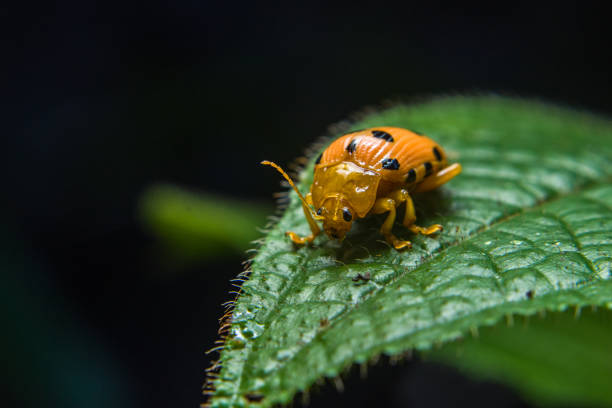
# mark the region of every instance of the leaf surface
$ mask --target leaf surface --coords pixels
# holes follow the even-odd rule
[[[356,224],[342,244],[318,236],[314,246],[295,249],[284,233],[288,230],[307,235],[308,227],[295,193],[290,193],[291,203],[275,227],[270,230],[252,263],[250,274],[234,306],[220,365],[211,406],[268,406],[291,401],[296,392],[305,390],[320,378],[336,376],[353,363],[363,363],[381,353],[393,355],[450,341],[476,328],[494,324],[505,316],[529,315],[542,310],[563,310],[569,305],[612,305],[612,153],[612,124],[589,115],[532,102],[494,97],[453,97],[412,106],[399,105],[364,117],[350,129],[387,125],[405,127],[426,134],[443,145],[451,160],[461,162],[464,173],[434,192],[415,196],[419,225],[442,224],[445,232],[431,237],[413,236],[397,223],[394,232],[413,241],[413,248],[399,253],[387,245],[377,231],[384,218],[370,217]],[[312,181],[312,160],[301,174],[300,190],[306,192]],[[352,279],[367,272],[372,279],[357,282]]]

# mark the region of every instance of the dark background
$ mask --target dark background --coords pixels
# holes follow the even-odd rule
[[[111,406],[195,406],[203,400],[199,392],[210,357],[203,352],[214,345],[221,303],[229,299],[230,281],[241,269],[242,256],[173,269],[158,262],[154,239],[140,227],[136,215],[137,198],[147,186],[164,180],[194,190],[214,192],[245,200],[273,203],[272,193],[279,190],[279,175],[258,166],[260,159],[271,159],[286,165],[334,123],[365,107],[390,98],[486,91],[540,98],[609,115],[612,110],[608,13],[569,1],[540,5],[516,2],[487,6],[458,2],[454,7],[435,2],[406,2],[399,8],[377,2],[331,6],[327,3],[266,6],[256,3],[180,1],[113,4],[71,0],[60,4],[38,3],[5,9],[3,112],[1,159],[3,186],[0,266],[4,271],[1,291],[3,394],[16,406],[100,407]],[[450,369],[415,361],[398,366],[373,368],[367,383],[350,375],[341,396],[329,385],[311,398],[312,405],[368,406],[377,393],[396,406],[521,406],[525,403],[511,391],[494,384],[471,382]]]

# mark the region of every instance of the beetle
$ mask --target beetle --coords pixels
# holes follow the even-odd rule
[[[397,250],[411,247],[411,242],[397,238],[392,232],[398,207],[405,202],[406,209],[402,224],[415,234],[430,235],[442,230],[443,226],[436,224],[426,227],[417,226],[414,206],[410,193],[433,190],[460,174],[462,168],[459,162],[449,165],[446,154],[439,144],[422,134],[403,128],[382,126],[355,131],[341,136],[331,143],[315,161],[314,179],[306,198],[301,194],[289,176],[275,163],[266,160],[261,163],[273,167],[280,172],[300,197],[304,213],[311,230],[310,236],[302,237],[293,232],[286,233],[295,244],[303,245],[311,242],[322,232],[316,221],[323,221],[323,229],[329,238],[342,241],[350,229],[354,220],[373,214],[389,213],[379,230],[388,242]]]

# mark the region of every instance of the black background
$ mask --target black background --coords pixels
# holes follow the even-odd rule
[[[400,8],[379,2],[339,4],[309,2],[301,5],[190,1],[127,3],[74,1],[43,3],[5,9],[3,117],[2,159],[4,228],[2,253],[5,277],[7,327],[3,350],[8,369],[5,393],[15,404],[57,406],[106,406],[194,406],[203,401],[199,391],[211,357],[203,354],[214,343],[222,302],[229,300],[230,281],[241,269],[239,257],[169,271],[156,260],[154,240],[143,231],[136,218],[136,200],[147,186],[164,180],[188,188],[273,204],[272,193],[279,190],[279,175],[257,165],[264,158],[287,165],[332,124],[367,106],[392,98],[489,91],[543,99],[608,115],[611,111],[609,23],[606,11],[571,2],[540,4],[515,2],[490,6],[458,2],[452,6],[436,2],[404,2]],[[349,375],[343,395],[326,385],[311,400],[312,406],[370,406],[378,394],[387,405],[404,406],[520,406],[525,403],[511,391],[494,384],[471,382],[447,368],[410,361],[399,366],[384,364],[371,370],[367,383]]]

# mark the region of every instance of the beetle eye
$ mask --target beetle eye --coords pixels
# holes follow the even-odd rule
[[[322,213],[322,207],[318,209],[316,213],[316,214],[320,216]]]
[[[350,222],[352,219],[352,215],[349,209],[348,208],[344,208],[343,211],[343,217],[346,222]]]

